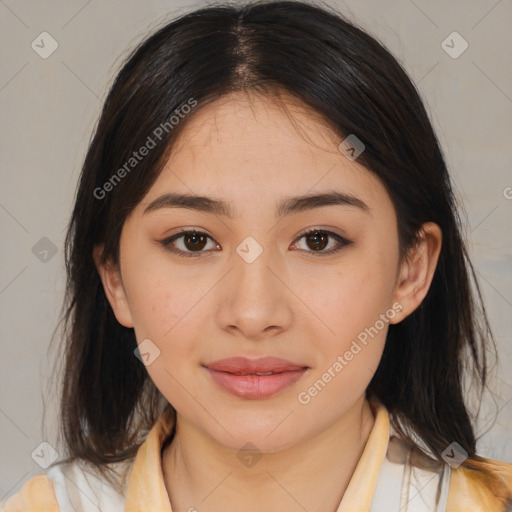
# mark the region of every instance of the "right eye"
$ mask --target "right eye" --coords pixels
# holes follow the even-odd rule
[[[203,232],[195,230],[184,230],[161,241],[161,245],[167,250],[175,254],[186,257],[199,257],[204,251],[203,250],[207,244],[208,239],[214,241],[210,236]],[[215,247],[219,248],[219,245],[215,243]],[[177,249],[176,245],[182,246]]]

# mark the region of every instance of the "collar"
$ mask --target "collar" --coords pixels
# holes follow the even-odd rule
[[[129,476],[126,492],[125,512],[144,512],[148,510],[156,512],[172,512],[171,506],[163,477],[161,455],[161,449],[164,442],[174,429],[173,410],[169,405],[164,411],[151,430],[146,439],[139,448]]]
[[[172,512],[171,506],[163,478],[161,458],[161,449],[164,442],[172,432],[175,426],[172,418],[173,410],[169,407],[162,414],[149,433],[146,439],[139,449],[131,470],[126,491],[125,512],[140,512],[149,510],[157,512]],[[369,512],[372,504],[380,469],[385,457],[389,440],[389,416],[387,410],[382,404],[376,402],[371,404],[375,419],[373,426],[363,452],[339,506],[336,512]]]
[[[362,454],[339,506],[336,512],[369,512],[371,508],[381,468],[385,458],[389,442],[390,426],[389,415],[387,409],[380,403],[376,401],[370,402],[374,415],[375,421]]]

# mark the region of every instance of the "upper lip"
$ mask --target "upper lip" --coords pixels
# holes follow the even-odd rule
[[[214,362],[203,365],[212,370],[239,374],[266,373],[270,372],[275,373],[305,369],[306,366],[290,362],[281,358],[268,356],[256,359],[250,359],[243,357],[234,357],[218,360]]]

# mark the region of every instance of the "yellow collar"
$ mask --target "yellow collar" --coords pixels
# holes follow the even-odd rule
[[[149,433],[144,443],[140,446],[131,470],[126,491],[125,512],[145,512],[149,510],[153,512],[173,512],[164,482],[162,470],[161,449],[163,442],[172,431],[174,426],[171,414],[172,410],[170,408],[164,411]]]
[[[351,512],[355,511],[366,512],[370,511],[381,467],[385,458],[389,442],[390,424],[388,410],[381,404],[376,402],[371,404],[374,412],[375,420],[374,424],[362,454],[340,504],[336,512]]]
[[[174,428],[168,409],[159,419],[138,451],[130,474],[126,492],[125,512],[140,512],[150,510],[154,512],[172,512],[171,506],[164,482],[162,470],[161,455],[161,445]],[[362,455],[359,461],[337,512],[351,512],[355,510],[363,512],[369,512],[370,510],[381,466],[385,457],[389,439],[389,416],[385,407],[380,404],[374,404],[375,421]]]

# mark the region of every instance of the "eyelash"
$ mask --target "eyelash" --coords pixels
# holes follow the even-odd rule
[[[339,252],[342,248],[353,244],[353,242],[331,231],[319,229],[311,229],[301,235],[297,240],[297,242],[303,238],[315,233],[318,234],[324,234],[337,241],[339,245],[333,249],[326,251],[305,251],[313,254],[313,257],[321,257],[333,254]],[[202,254],[208,251],[183,251],[170,246],[171,243],[176,240],[190,234],[201,235],[205,236],[211,240],[214,240],[204,232],[195,230],[184,230],[159,242],[167,251],[185,257],[201,257]]]

